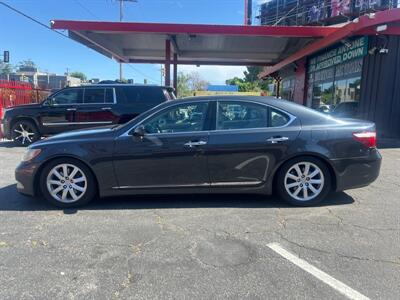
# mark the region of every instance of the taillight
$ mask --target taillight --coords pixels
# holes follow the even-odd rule
[[[366,146],[370,148],[375,148],[377,144],[376,133],[375,131],[366,131],[362,132],[359,132],[353,133],[353,137],[358,141],[362,143]]]

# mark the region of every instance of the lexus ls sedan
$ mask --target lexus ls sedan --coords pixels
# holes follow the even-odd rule
[[[64,133],[39,141],[29,146],[22,161],[16,169],[17,189],[22,193],[30,195],[42,195],[47,201],[61,208],[84,205],[97,196],[104,197],[120,195],[143,194],[215,193],[254,193],[267,195],[275,192],[284,200],[294,205],[307,206],[320,202],[332,191],[339,191],[368,185],[378,177],[381,163],[381,156],[376,147],[375,125],[369,122],[354,120],[338,120],[316,111],[294,103],[269,97],[211,96],[187,98],[163,103],[137,117],[126,124]]]

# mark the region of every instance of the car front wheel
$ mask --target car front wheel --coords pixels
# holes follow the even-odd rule
[[[87,166],[79,161],[72,159],[57,159],[47,164],[42,171],[40,179],[40,185],[42,193],[46,200],[52,204],[62,208],[75,207],[82,206],[90,201],[94,198],[96,189],[96,183],[92,174]]]
[[[325,163],[317,158],[311,157],[300,157],[289,161],[283,165],[279,172],[277,180],[278,190],[279,195],[286,201],[294,205],[301,206],[308,206],[317,204],[327,196],[331,189],[331,175]]]
[[[13,141],[17,144],[21,146],[27,146],[31,144],[40,139],[40,134],[37,128],[33,123],[33,122],[26,120],[22,120],[18,121],[12,126],[11,131],[11,136]]]

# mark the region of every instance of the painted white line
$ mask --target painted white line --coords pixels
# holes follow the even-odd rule
[[[282,248],[278,243],[271,243],[267,245],[267,246],[274,251],[294,264],[323,282],[339,292],[345,296],[350,299],[359,300],[369,300],[369,298],[360,293],[343,283],[324,272],[315,267],[304,260]]]

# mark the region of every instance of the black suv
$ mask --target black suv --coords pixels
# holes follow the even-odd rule
[[[43,136],[79,129],[91,127],[125,123],[138,115],[165,101],[175,99],[173,88],[147,85],[106,84],[64,88],[54,93],[41,103],[16,106],[5,110],[2,124],[4,136],[21,145],[28,145],[38,140]]]

